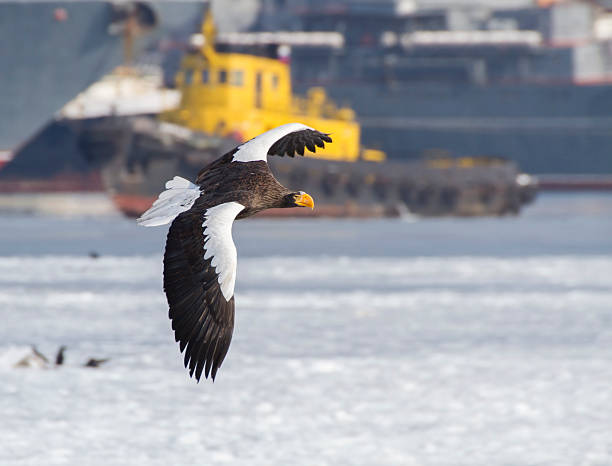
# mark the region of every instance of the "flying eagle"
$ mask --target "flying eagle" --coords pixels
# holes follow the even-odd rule
[[[164,288],[169,306],[169,314],[181,354],[184,350],[184,365],[199,382],[202,371],[207,379],[210,373],[213,380],[226,355],[231,341],[234,323],[234,288],[236,275],[237,255],[231,232],[234,220],[248,217],[268,208],[314,207],[313,197],[302,191],[291,191],[277,181],[268,167],[267,155],[289,156],[304,155],[305,148],[313,152],[325,142],[332,142],[330,136],[298,123],[289,123],[270,130],[237,147],[211,163],[200,171],[194,184],[184,178],[176,177],[166,183],[166,190],[162,192],[149,210],[138,219],[139,225],[156,226],[172,222],[167,237],[164,258]]]

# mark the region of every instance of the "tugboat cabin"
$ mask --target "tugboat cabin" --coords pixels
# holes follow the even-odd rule
[[[215,48],[215,28],[209,13],[203,24],[199,43],[193,52],[186,55],[176,76],[176,84],[183,94],[179,108],[161,115],[163,120],[186,126],[191,129],[221,136],[231,136],[240,141],[246,141],[259,134],[282,124],[296,121],[332,134],[334,142],[317,151],[317,157],[330,160],[353,161],[360,159],[379,160],[384,159],[384,154],[374,150],[362,150],[360,146],[360,129],[352,109],[338,107],[328,99],[323,88],[311,88],[304,99],[292,95],[290,68],[286,60],[244,53],[218,52]]]

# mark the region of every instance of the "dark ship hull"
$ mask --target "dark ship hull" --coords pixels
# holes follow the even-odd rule
[[[516,214],[526,204],[533,200],[536,190],[535,182],[525,175],[520,175],[515,164],[501,159],[439,159],[426,162],[333,162],[307,157],[290,158],[270,157],[269,163],[279,181],[287,186],[308,191],[316,200],[317,206],[314,211],[303,209],[281,209],[264,212],[268,216],[305,216],[366,217],[395,216],[410,213],[425,216],[440,216],[447,215],[470,216]],[[119,209],[129,216],[138,216],[148,209],[164,187],[166,181],[176,174],[192,181],[203,167],[236,145],[238,141],[206,135],[144,117],[125,120],[107,119],[81,134],[81,142],[84,152],[95,158],[96,154],[109,153],[108,141],[115,141],[111,158],[101,167],[102,181]]]
[[[98,125],[105,117],[100,118],[88,118],[77,120],[64,119],[52,121],[21,147],[16,157],[0,171],[0,193],[65,192],[102,192],[105,188],[101,178],[100,167],[108,161],[107,157],[94,154],[85,155],[80,145],[81,134]],[[107,149],[112,150],[114,146],[112,141],[108,141]]]

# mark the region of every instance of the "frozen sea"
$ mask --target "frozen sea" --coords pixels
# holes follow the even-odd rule
[[[145,229],[122,217],[83,218],[0,215],[0,465],[603,465],[612,465],[612,194],[546,194],[517,217],[482,219],[318,220],[249,220],[236,223],[234,234],[239,255],[234,339],[216,382],[189,380],[172,335],[161,285],[161,256],[166,228]],[[59,345],[67,345],[66,364],[59,369],[19,369],[12,366],[33,345],[52,358]],[[111,361],[97,370],[80,367],[88,357],[109,357]]]

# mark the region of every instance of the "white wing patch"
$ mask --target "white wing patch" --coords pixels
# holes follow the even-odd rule
[[[228,202],[207,209],[205,213],[205,219],[203,223],[205,240],[204,246],[205,250],[204,259],[208,259],[212,258],[211,264],[215,269],[220,287],[223,295],[228,302],[233,297],[236,276],[237,256],[237,252],[232,237],[232,228],[233,222],[238,214],[244,209],[244,206],[236,202]]]
[[[274,143],[283,137],[293,132],[308,129],[314,129],[300,123],[291,123],[280,126],[261,134],[239,146],[238,150],[233,156],[232,161],[244,162],[259,161],[267,161],[267,153]]]
[[[169,223],[181,213],[190,209],[196,200],[201,194],[200,187],[183,178],[176,176],[166,183],[166,190],[161,193],[150,209],[145,212],[137,221],[138,224],[144,226],[157,226]]]

